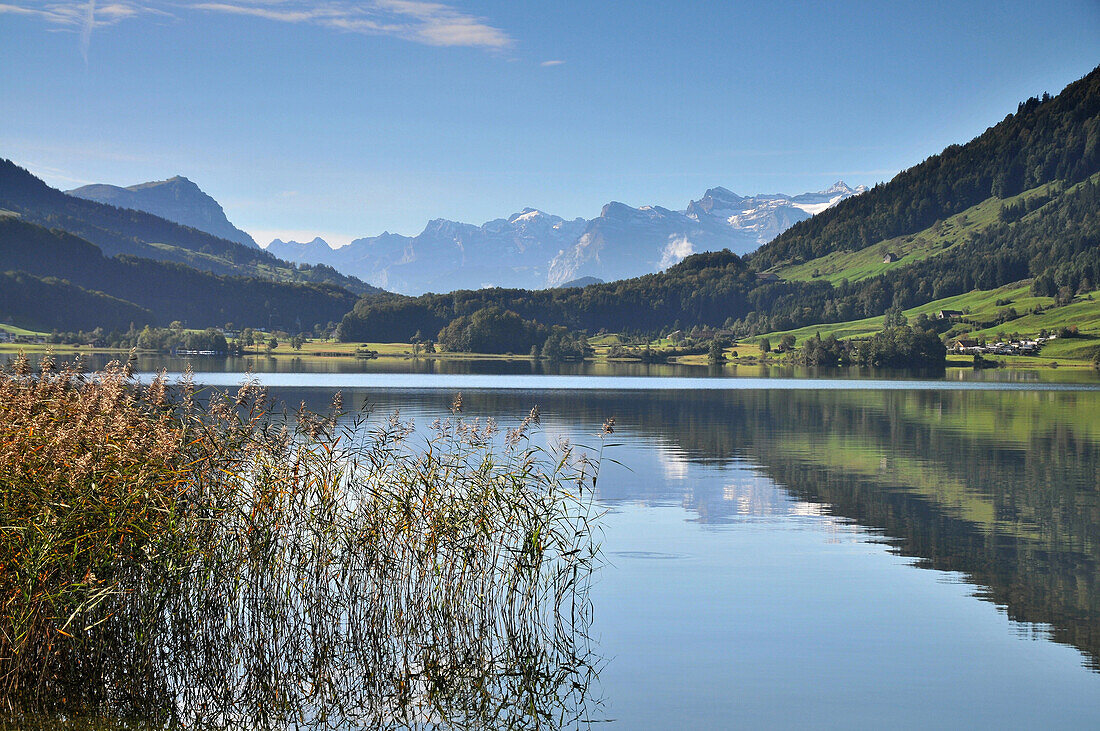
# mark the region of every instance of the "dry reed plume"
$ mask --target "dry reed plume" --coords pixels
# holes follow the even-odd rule
[[[460,416],[461,398],[423,443],[397,414],[385,420],[345,414],[337,394],[331,414],[274,415],[264,391],[246,382],[236,394],[196,392],[189,379],[171,390],[160,377],[141,389],[121,363],[89,378],[74,364],[57,370],[49,357],[33,375],[22,357],[0,377],[0,694],[13,718],[26,722],[83,715],[138,719],[150,725],[217,728],[468,727],[557,727],[586,721],[594,662],[584,631],[591,620],[587,589],[595,554],[590,491],[599,467],[567,442],[539,449],[528,436],[539,424],[537,408],[512,431]]]

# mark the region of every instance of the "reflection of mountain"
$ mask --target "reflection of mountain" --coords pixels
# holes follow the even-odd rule
[[[1056,394],[997,392],[758,392],[705,397],[676,409],[663,402],[661,420],[684,449],[686,458],[708,460],[744,455],[799,500],[826,505],[831,513],[883,531],[900,553],[920,559],[919,566],[965,573],[973,583],[983,586],[982,596],[1006,608],[1011,619],[1052,624],[1054,639],[1083,649],[1095,669],[1100,667],[1100,398],[1094,394]],[[698,509],[711,520],[722,519],[724,503],[716,495],[696,496]]]
[[[686,462],[726,468],[721,479],[670,480],[637,474],[626,480],[600,485],[603,499],[682,503],[707,522],[727,521],[740,513],[759,515],[827,513],[882,532],[897,552],[917,558],[919,566],[964,573],[982,597],[1006,608],[1011,619],[1052,625],[1052,638],[1083,650],[1091,666],[1100,670],[1100,393],[938,391],[747,391],[525,393],[475,392],[464,394],[471,414],[517,415],[537,399],[547,421],[558,420],[594,434],[606,416],[615,415],[624,451],[641,439],[656,447],[667,479]],[[369,394],[382,410],[421,399],[428,408],[441,409],[443,394],[394,395]],[[768,493],[766,477],[788,492],[790,500]]]
[[[549,430],[594,435],[609,415],[616,418],[615,448],[608,455],[628,466],[646,451],[648,467],[600,482],[602,500],[681,504],[707,523],[727,522],[739,516],[831,516],[881,532],[896,552],[917,559],[916,566],[963,573],[982,598],[1005,608],[1012,620],[1050,625],[1053,639],[1082,650],[1090,667],[1100,671],[1100,392],[986,391],[886,391],[850,390],[630,391],[466,391],[464,409],[471,416],[495,416],[504,428],[512,426],[536,403]],[[358,408],[366,401],[384,415],[396,408],[423,421],[446,412],[452,392],[369,390],[344,390],[344,403]],[[290,403],[324,411],[332,397],[331,388],[278,391]],[[424,373],[469,373],[470,363],[420,361]],[[489,372],[520,373],[539,367],[527,362],[492,361]],[[218,361],[225,370],[241,370],[242,363]],[[673,375],[666,365],[647,374]]]
[[[796,442],[772,439],[754,441],[754,456],[774,480],[801,499],[829,504],[832,512],[884,531],[901,554],[917,557],[921,566],[962,573],[984,588],[982,596],[1005,607],[1013,620],[1051,624],[1053,638],[1085,650],[1093,669],[1100,669],[1100,443],[1100,418],[1082,418],[1077,424],[1058,421],[1052,414],[1070,418],[1099,413],[1100,400],[1093,395],[1063,395],[988,393],[912,393],[882,394],[858,400],[851,394],[802,394],[771,412],[783,422],[800,425]],[[1090,403],[1074,406],[1079,398]]]

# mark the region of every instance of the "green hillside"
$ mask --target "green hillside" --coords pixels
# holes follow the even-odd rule
[[[892,179],[790,228],[750,257],[753,265],[762,270],[780,265],[802,263],[838,251],[858,251],[896,237],[914,234],[993,197],[1004,200],[1053,181],[1077,183],[1100,171],[1100,72],[1095,70],[1054,97],[1045,94],[1020,103],[1018,110],[965,145],[953,145]]]
[[[826,281],[836,285],[846,279],[853,282],[884,274],[943,253],[966,243],[976,234],[1002,222],[1000,213],[1004,207],[1040,202],[1055,197],[1066,190],[1066,186],[1058,180],[1005,199],[989,198],[982,202],[916,233],[887,239],[857,251],[836,251],[800,264],[788,264],[770,269],[784,279],[796,281]],[[888,263],[883,260],[888,253],[896,257],[895,261]],[[1100,176],[1094,175],[1089,180],[1097,181]]]
[[[1030,282],[1021,282],[990,290],[977,290],[964,294],[933,301],[902,311],[911,323],[922,315],[933,319],[940,310],[956,310],[964,313],[961,321],[955,323],[944,334],[949,338],[964,334],[972,338],[998,339],[999,335],[1038,336],[1041,332],[1056,333],[1063,328],[1077,328],[1079,337],[1048,342],[1042,349],[1043,359],[1090,360],[1100,345],[1100,290],[1079,294],[1068,304],[1056,306],[1054,297],[1032,295]],[[794,335],[797,347],[818,333],[823,338],[834,336],[841,340],[867,337],[884,328],[884,316],[878,316],[843,322],[814,325],[790,330],[770,332],[750,339],[756,344],[766,337],[773,345],[786,335]],[[982,328],[982,323],[993,322],[1010,308],[1016,310],[1021,316]],[[1033,363],[1039,361],[1013,358],[1014,362]],[[1031,315],[1036,308],[1043,311]]]
[[[12,285],[0,300],[0,320],[34,330],[116,329],[126,330],[131,322],[166,325],[176,319],[191,327],[221,326],[228,322],[298,332],[339,320],[355,303],[355,295],[333,285],[305,282],[293,283],[255,277],[226,277],[175,263],[129,256],[107,257],[94,244],[62,231],[46,229],[12,217],[0,219],[0,271],[20,277],[18,289]]]
[[[153,321],[153,313],[130,302],[96,291],[91,291],[53,277],[36,277],[24,272],[0,272],[0,318],[22,326],[15,330],[16,334],[28,334],[27,331],[49,331],[61,323],[74,330],[91,330],[100,326],[125,329],[131,323],[140,327]]]

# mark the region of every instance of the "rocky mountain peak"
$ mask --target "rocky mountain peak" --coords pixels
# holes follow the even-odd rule
[[[166,180],[147,182],[125,187],[103,184],[94,184],[68,191],[69,195],[97,202],[146,212],[174,222],[200,230],[218,237],[254,248],[259,248],[250,235],[234,226],[227,218],[220,204],[189,179],[180,174]]]

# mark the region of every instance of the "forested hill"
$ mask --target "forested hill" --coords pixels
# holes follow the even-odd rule
[[[49,228],[64,230],[96,245],[107,256],[125,254],[161,261],[176,262],[203,271],[226,275],[259,277],[278,281],[326,283],[338,286],[360,295],[379,293],[378,289],[326,266],[295,265],[278,259],[265,251],[221,238],[141,211],[120,208],[68,195],[50,186],[10,160],[0,159],[0,210],[16,214],[25,221]]]
[[[419,331],[429,338],[453,320],[491,306],[513,311],[526,320],[576,329],[649,332],[698,325],[726,328],[740,336],[881,315],[891,307],[907,308],[978,289],[986,290],[1029,279],[1036,294],[1087,292],[1100,281],[1100,70],[1096,70],[1058,95],[1024,102],[1016,113],[968,144],[955,146],[866,193],[847,200],[786,232],[746,260],[724,251],[693,256],[662,273],[576,289],[531,291],[495,289],[360,301],[341,323],[340,336],[350,340],[406,340]],[[895,244],[901,256],[883,258]]]
[[[829,288],[827,284],[796,285],[774,284],[759,287],[756,277],[738,256],[727,251],[693,255],[662,273],[581,288],[534,290],[496,288],[407,297],[361,299],[341,323],[340,338],[347,340],[384,341],[406,341],[418,331],[430,338],[454,319],[488,307],[498,307],[543,324],[595,331],[599,329],[654,331],[677,322],[721,325],[735,313],[791,308],[805,289],[818,289],[821,299]]]
[[[96,327],[125,330],[131,325],[166,325],[177,319],[187,327],[202,328],[230,323],[298,332],[337,321],[353,306],[356,296],[341,288],[322,283],[302,282],[278,282],[260,278],[219,276],[180,264],[129,256],[105,257],[96,245],[60,230],[49,230],[11,216],[0,216],[0,289],[0,320],[35,330],[90,330]]]
[[[847,199],[836,206],[790,228],[751,256],[752,265],[761,270],[789,262],[807,261],[838,250],[860,250],[887,239],[917,232],[992,197],[1004,199],[1052,181],[1079,182],[1100,170],[1100,66],[1053,97],[1046,94],[1021,102],[1017,111],[970,142],[952,146],[861,195]]]

